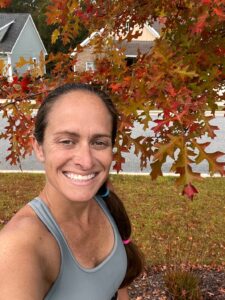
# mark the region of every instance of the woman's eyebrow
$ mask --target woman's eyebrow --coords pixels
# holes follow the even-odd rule
[[[99,133],[101,134],[95,134],[94,133],[93,138],[100,138],[104,137],[112,139],[111,138],[113,137],[109,134],[107,134],[101,133],[103,134]]]
[[[80,134],[77,133],[72,131],[64,130],[66,131],[61,131],[54,133],[55,136],[62,135],[66,135],[76,137],[80,137]],[[97,133],[93,135],[92,138],[99,138],[104,137],[112,139],[110,138],[112,138],[111,134],[103,133]]]
[[[76,137],[80,137],[80,135],[78,133],[66,130],[65,131],[61,131],[57,132],[54,133],[55,136],[62,135],[72,136]]]

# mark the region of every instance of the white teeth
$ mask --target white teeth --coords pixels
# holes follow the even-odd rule
[[[88,175],[84,175],[84,176],[79,174],[69,173],[64,173],[67,177],[73,180],[82,181],[86,181],[91,179],[96,176],[95,175],[94,173]]]

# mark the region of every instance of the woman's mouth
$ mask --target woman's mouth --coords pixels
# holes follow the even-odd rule
[[[94,178],[97,174],[98,173],[92,173],[85,175],[78,174],[70,172],[63,172],[64,175],[68,178],[74,181],[79,182],[85,182],[89,181]]]

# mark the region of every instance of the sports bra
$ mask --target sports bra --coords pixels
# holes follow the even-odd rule
[[[60,248],[61,260],[60,270],[57,278],[46,295],[45,296],[44,300],[111,300],[117,291],[125,276],[127,267],[127,258],[125,249],[117,227],[114,220],[111,215],[104,200],[100,196],[96,196],[95,199],[109,220],[113,229],[114,235],[114,245],[112,250],[106,259],[97,266],[91,269],[82,267],[73,255],[63,234],[46,204],[38,197],[28,203],[55,238]]]

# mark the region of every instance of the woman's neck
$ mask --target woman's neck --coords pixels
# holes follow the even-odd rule
[[[76,201],[76,202],[65,199],[59,195],[54,195],[50,192],[46,186],[45,186],[39,196],[46,204],[50,210],[57,221],[57,222],[61,223],[76,222],[86,224],[90,223],[89,222],[90,214],[93,207],[94,206],[96,205],[94,199],[90,199],[89,201],[81,202]]]

